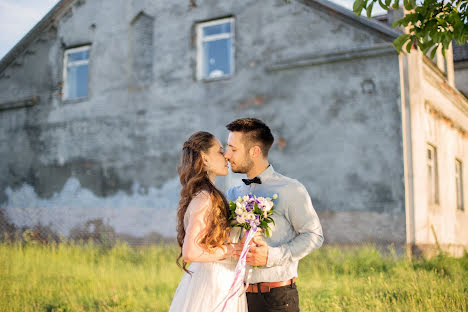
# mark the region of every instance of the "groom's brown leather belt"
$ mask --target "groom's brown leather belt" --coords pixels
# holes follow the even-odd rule
[[[297,278],[293,277],[292,279],[286,281],[274,282],[264,282],[253,284],[249,284],[249,285],[246,290],[246,292],[251,293],[259,293],[270,292],[271,289],[274,288],[291,285],[295,283]]]

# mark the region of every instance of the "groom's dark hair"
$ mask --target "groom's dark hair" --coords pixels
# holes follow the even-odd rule
[[[264,157],[268,157],[268,153],[274,141],[274,138],[269,127],[262,121],[258,119],[254,118],[241,118],[229,123],[226,127],[229,131],[234,132],[240,132],[244,133],[245,140],[244,144],[249,148],[257,144],[261,149]]]

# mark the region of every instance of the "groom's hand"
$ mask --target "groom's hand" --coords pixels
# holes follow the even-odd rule
[[[255,266],[264,266],[267,264],[268,254],[268,246],[261,236],[255,236],[252,240],[254,244],[255,245],[251,246],[247,254],[246,261],[249,264]]]
[[[246,234],[248,233],[245,233],[241,241],[237,243],[233,244],[232,244],[234,248],[232,253],[232,257],[233,256],[237,258],[240,258],[245,242],[247,236]],[[250,246],[251,244],[251,248],[255,247],[256,242],[255,244],[256,239],[262,239],[262,229],[258,228],[257,231],[252,239],[249,244]]]

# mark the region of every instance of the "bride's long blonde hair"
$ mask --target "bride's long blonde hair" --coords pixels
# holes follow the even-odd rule
[[[204,237],[200,237],[200,243],[206,247],[209,251],[224,244],[229,238],[229,207],[226,199],[210,180],[204,167],[201,152],[207,153],[209,148],[215,144],[215,137],[210,133],[201,131],[195,133],[184,143],[180,162],[178,169],[179,178],[182,188],[180,194],[180,199],[177,212],[177,240],[181,250],[176,262],[184,271],[189,272],[186,267],[187,263],[182,258],[182,247],[185,237],[184,218],[188,205],[196,194],[203,190],[208,192],[211,200],[211,210],[207,215],[205,220],[207,225],[206,234]],[[179,262],[182,259],[182,264]]]

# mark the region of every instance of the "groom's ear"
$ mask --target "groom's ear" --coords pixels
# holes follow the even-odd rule
[[[257,158],[261,157],[262,153],[260,147],[257,145],[253,146],[250,150],[250,153],[251,157],[256,158]]]

